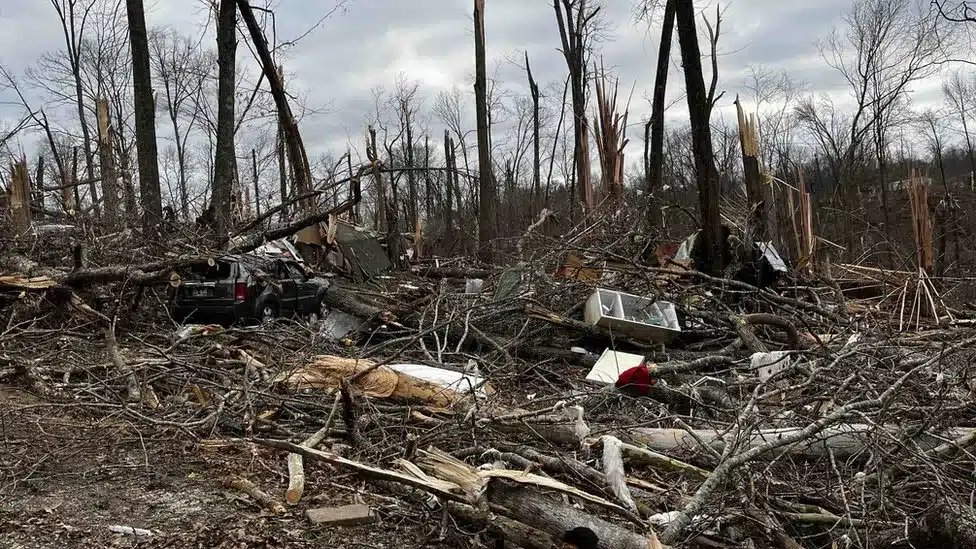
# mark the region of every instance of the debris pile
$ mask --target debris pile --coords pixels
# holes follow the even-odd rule
[[[481,544],[493,539],[529,549],[573,542],[578,547],[975,547],[976,517],[971,503],[976,435],[976,384],[971,373],[976,337],[971,325],[976,312],[960,307],[918,307],[910,323],[901,320],[900,304],[845,289],[826,273],[795,273],[764,243],[755,257],[776,276],[758,283],[696,272],[691,254],[660,258],[631,234],[614,234],[610,224],[553,242],[539,236],[519,244],[520,256],[504,269],[451,258],[417,260],[409,270],[376,272],[372,258],[355,254],[357,235],[340,237],[346,273],[329,278],[326,317],[277,319],[253,326],[182,326],[167,317],[167,276],[206,252],[69,269],[7,258],[0,272],[0,304],[7,318],[0,341],[0,382],[44,397],[48,404],[109,414],[158,435],[183,439],[190,451],[259,456],[260,468],[225,472],[214,484],[246,495],[270,516],[291,516],[317,524],[350,525],[386,520],[385,513],[359,500],[331,508],[315,501],[320,471],[355,475],[359,493],[379,495],[412,510],[451,546],[474,546],[467,527],[476,527]],[[871,282],[891,287],[875,295],[898,291],[880,275]]]

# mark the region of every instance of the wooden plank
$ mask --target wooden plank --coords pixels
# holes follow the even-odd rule
[[[347,506],[310,509],[306,511],[306,515],[313,524],[327,526],[351,526],[369,523],[374,521],[376,517],[368,506],[360,504],[345,505]]]

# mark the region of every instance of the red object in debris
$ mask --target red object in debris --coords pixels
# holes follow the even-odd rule
[[[655,249],[655,255],[659,266],[667,266],[669,263],[675,256],[680,247],[680,243],[666,243],[659,246]]]
[[[620,374],[614,386],[619,389],[624,388],[634,391],[642,395],[647,395],[652,385],[656,384],[656,379],[651,378],[646,362],[625,371]]]

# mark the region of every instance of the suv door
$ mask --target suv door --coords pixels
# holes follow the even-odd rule
[[[283,317],[288,317],[296,315],[298,311],[298,282],[293,277],[286,263],[280,259],[275,262],[275,275],[282,290],[280,300],[280,315]]]
[[[303,268],[296,262],[289,260],[286,264],[290,277],[296,281],[297,291],[297,308],[298,314],[304,315],[308,314],[314,310],[316,306],[315,300],[317,293],[318,285],[310,281]]]

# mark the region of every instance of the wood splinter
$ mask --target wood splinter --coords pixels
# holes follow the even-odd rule
[[[269,511],[274,514],[281,514],[285,512],[285,508],[281,503],[248,480],[238,476],[228,476],[223,479],[222,483],[225,488],[231,488],[246,494],[253,500]]]

